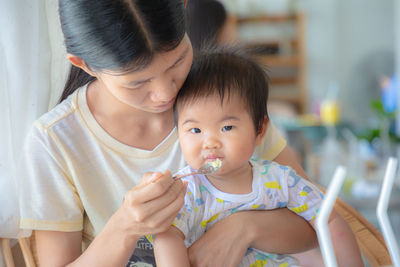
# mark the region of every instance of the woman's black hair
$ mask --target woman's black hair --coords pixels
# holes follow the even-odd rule
[[[252,118],[256,132],[260,133],[265,118],[268,118],[267,108],[268,90],[269,92],[268,77],[265,68],[249,55],[248,51],[235,48],[220,47],[212,49],[202,50],[195,56],[193,64],[187,78],[177,96],[174,107],[175,121],[177,121],[179,114],[179,109],[190,105],[198,99],[211,96],[219,96],[222,104],[225,98],[228,98],[233,95],[237,95],[242,98],[248,111]]]
[[[217,0],[188,0],[186,10],[188,27],[187,31],[193,47],[195,50],[199,50],[204,46],[217,45],[219,35],[221,31],[226,23],[227,19],[227,13],[225,8],[223,4]]]
[[[183,38],[186,30],[184,4],[182,0],[59,0],[59,14],[67,52],[79,57],[84,61],[88,68],[94,71],[108,71],[121,74],[146,67],[151,61],[155,53],[170,51],[177,47]],[[60,102],[77,89],[95,78],[89,75],[79,68],[72,66]]]

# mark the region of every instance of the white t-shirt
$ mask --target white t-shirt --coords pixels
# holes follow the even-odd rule
[[[24,148],[23,163],[21,170],[19,188],[21,218],[20,227],[26,229],[64,231],[77,231],[84,230],[84,233],[92,237],[99,233],[111,216],[122,204],[125,193],[138,183],[144,173],[151,171],[164,171],[168,169],[173,172],[182,168],[186,165],[181,151],[176,128],[155,148],[151,151],[135,148],[121,143],[108,134],[97,122],[89,110],[86,98],[87,85],[77,90],[64,101],[35,122],[26,139]],[[266,159],[273,159],[287,144],[272,125],[268,127],[265,139],[255,154]]]
[[[204,175],[193,175],[181,178],[189,183],[185,197],[185,202],[174,221],[173,225],[179,229],[184,234],[186,247],[189,247],[217,222],[236,212],[246,210],[268,210],[286,207],[305,219],[308,220],[314,219],[323,200],[323,194],[316,186],[298,175],[290,167],[279,165],[272,161],[252,161],[253,169],[252,191],[247,194],[232,194],[221,191],[214,187]],[[239,266],[266,266],[270,267],[275,266],[299,266],[298,262],[290,256],[268,253],[250,247]],[[183,174],[193,173],[194,171],[189,165],[178,173]]]

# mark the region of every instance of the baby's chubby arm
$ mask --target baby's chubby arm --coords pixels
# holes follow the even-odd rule
[[[188,256],[188,252],[184,242],[184,236],[182,232],[177,228],[171,225],[168,230],[162,233],[155,235],[154,240],[154,250],[157,266],[161,267],[165,266],[168,267],[172,266],[181,267],[189,267],[190,265]]]

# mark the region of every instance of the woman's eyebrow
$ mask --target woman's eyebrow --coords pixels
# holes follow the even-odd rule
[[[183,59],[185,58],[189,50],[189,45],[187,45],[185,50],[184,51],[179,57],[167,70],[171,69],[172,68],[176,65]]]

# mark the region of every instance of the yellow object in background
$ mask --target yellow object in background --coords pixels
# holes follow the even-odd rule
[[[327,125],[332,126],[336,125],[338,123],[340,114],[339,107],[336,101],[328,100],[326,100],[321,103],[321,119],[323,123]]]

